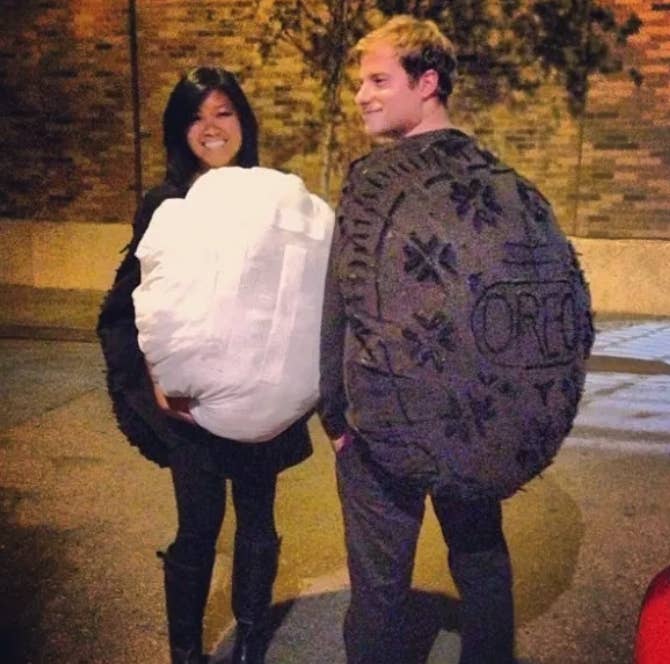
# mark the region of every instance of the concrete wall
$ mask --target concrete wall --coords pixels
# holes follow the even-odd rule
[[[572,238],[580,257],[581,263],[591,287],[591,292],[595,311],[599,313],[618,313],[666,316],[670,315],[670,242],[658,240],[625,240]]]
[[[122,224],[86,223],[0,220],[0,283],[31,286],[39,288],[90,289],[104,290],[109,287],[121,257],[120,252],[129,241],[131,234],[130,225]]]
[[[0,283],[32,286],[39,288],[106,289],[110,284],[120,259],[120,251],[130,239],[130,226],[121,224],[18,222],[14,220],[0,220],[0,255],[5,258],[0,263]],[[649,240],[619,240],[572,238],[590,284],[595,310],[599,313],[624,313],[641,315],[670,316],[670,242]]]

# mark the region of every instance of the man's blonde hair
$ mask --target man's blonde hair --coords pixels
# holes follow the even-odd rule
[[[359,40],[353,49],[353,53],[358,59],[381,44],[385,44],[392,47],[411,80],[417,80],[426,70],[433,69],[438,73],[439,81],[437,94],[442,104],[446,102],[453,89],[453,83],[456,73],[456,53],[452,42],[443,34],[432,20],[419,19],[409,15],[397,15]]]

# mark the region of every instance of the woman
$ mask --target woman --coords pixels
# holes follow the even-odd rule
[[[156,208],[166,198],[182,198],[197,177],[211,168],[235,165],[248,168],[258,165],[257,122],[245,96],[232,74],[222,69],[199,67],[186,74],[172,91],[164,113],[163,125],[167,164],[165,182],[147,193],[134,220],[132,239],[99,315],[98,331],[107,365],[108,387],[120,429],[146,457],[171,470],[178,512],[178,528],[175,540],[163,554],[166,603],[172,664],[208,661],[202,652],[202,623],[215,555],[215,544],[224,518],[226,479],[231,479],[233,503],[237,519],[233,558],[232,608],[238,624],[232,662],[251,664],[264,662],[265,641],[261,625],[270,603],[278,563],[279,543],[274,520],[276,477],[280,471],[307,458],[312,451],[305,416],[270,442],[251,444],[220,438],[194,425],[184,399],[167,398],[157,386],[152,385],[137,340],[132,295],[140,280],[140,265],[134,254]]]

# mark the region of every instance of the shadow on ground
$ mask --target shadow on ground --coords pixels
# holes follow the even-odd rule
[[[322,662],[333,664],[345,664],[344,649],[341,631],[344,615],[349,602],[349,592],[347,588],[339,591],[302,597],[273,606],[267,638],[270,642],[267,653],[268,664],[304,664]],[[408,649],[401,661],[411,661],[420,664],[437,661],[447,664],[457,661],[458,649],[458,638],[453,635],[443,638],[439,636],[446,631],[452,633],[458,628],[457,600],[440,593],[411,590],[407,612],[408,619],[402,627],[402,641]],[[231,632],[215,651],[212,664],[229,664],[235,631]]]
[[[68,563],[66,554],[68,535],[43,526],[19,526],[12,517],[18,505],[27,496],[22,492],[0,488],[0,530],[3,540],[0,550],[0,647],[2,663],[7,664],[20,664],[43,661],[46,649],[48,626],[44,624],[45,617],[61,607],[63,596],[61,585],[63,579],[71,578],[76,572]],[[71,624],[62,626],[64,630],[73,629],[78,626]]]

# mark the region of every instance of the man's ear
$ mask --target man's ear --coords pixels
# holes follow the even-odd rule
[[[437,93],[439,82],[439,76],[435,69],[429,69],[422,73],[418,81],[419,85],[419,90],[424,100],[433,96]]]

